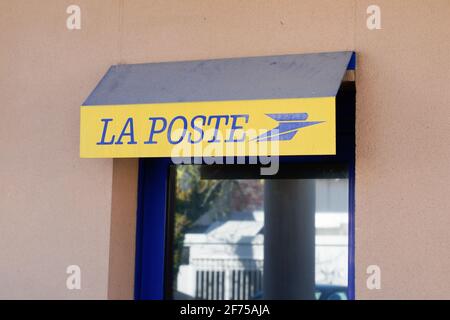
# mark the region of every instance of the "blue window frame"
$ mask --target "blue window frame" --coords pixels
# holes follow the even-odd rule
[[[168,210],[170,194],[169,187],[171,159],[167,158],[158,158],[156,159],[141,159],[140,163],[137,230],[135,294],[135,299],[164,299],[166,290],[167,272],[165,264],[167,260],[166,253],[169,232],[168,227]],[[354,299],[354,184],[355,179],[353,162],[346,162],[348,172],[349,186],[349,245],[348,278],[348,299]],[[307,159],[300,157],[283,157],[280,164],[313,163],[321,162],[325,166],[329,161],[314,157]]]
[[[156,300],[165,298],[166,251],[168,228],[169,180],[171,158],[146,158],[139,161],[139,175],[136,246],[135,283],[135,299]],[[348,270],[348,299],[355,299],[355,285],[354,281],[355,275],[355,191],[355,88],[354,81],[343,85],[336,98],[336,139],[337,153],[333,156],[292,156],[280,158],[280,165],[291,163],[310,163],[318,165],[335,164],[343,164],[348,167],[349,190],[349,247]]]

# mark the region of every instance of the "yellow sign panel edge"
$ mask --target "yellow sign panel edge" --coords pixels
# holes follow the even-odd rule
[[[308,114],[307,122],[317,122],[317,124],[298,129],[291,139],[279,141],[279,155],[336,155],[336,138],[335,97],[322,97],[318,98],[299,98],[279,99],[212,101],[144,104],[80,106],[80,158],[126,158],[149,157],[170,157],[174,146],[166,141],[159,140],[155,145],[142,143],[147,139],[150,126],[147,122],[150,116],[172,118],[180,116],[190,119],[198,114],[206,117],[216,115],[228,115],[247,114],[251,119],[250,123],[242,123],[245,119],[241,119],[240,127],[257,129],[267,131],[275,128],[285,121],[276,120],[268,116],[268,114],[297,114],[304,113]],[[100,119],[114,119],[108,123],[107,131],[113,131],[116,136],[123,130],[123,126],[129,117],[133,118],[136,144],[129,144],[125,138],[121,144],[103,145],[99,144],[106,123]],[[215,154],[217,156],[227,156],[226,152]],[[246,150],[245,156],[259,154],[252,154]],[[229,144],[238,144],[238,142],[232,142]],[[203,143],[204,147],[209,143]]]

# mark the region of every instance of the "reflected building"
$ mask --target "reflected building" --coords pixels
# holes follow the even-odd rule
[[[182,260],[175,276],[175,298],[192,299],[257,299],[262,297],[263,290],[264,240],[264,213],[262,209],[249,212],[232,212],[226,219],[215,220],[206,213],[199,218],[190,230],[184,234]],[[315,278],[316,286],[324,285],[328,286],[347,287],[348,276],[348,179],[317,179],[316,184],[315,245]],[[280,243],[280,251],[287,244]]]

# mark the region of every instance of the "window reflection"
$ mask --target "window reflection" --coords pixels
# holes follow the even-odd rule
[[[177,166],[176,183],[173,269],[174,268],[173,290],[175,299],[263,299],[264,255],[264,180],[253,179],[243,180],[230,179],[218,180],[201,179],[199,166]],[[348,279],[348,181],[344,179],[317,179],[315,183],[316,193],[315,235],[315,267],[316,299],[346,299],[346,290]],[[280,251],[284,247],[280,242]]]

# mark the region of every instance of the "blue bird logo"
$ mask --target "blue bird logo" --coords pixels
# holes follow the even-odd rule
[[[308,118],[308,113],[287,113],[283,114],[265,114],[274,120],[278,121],[279,125],[275,128],[264,133],[251,140],[256,140],[257,142],[266,141],[287,141],[292,139],[297,133],[299,129],[321,123],[325,121],[306,121]]]

